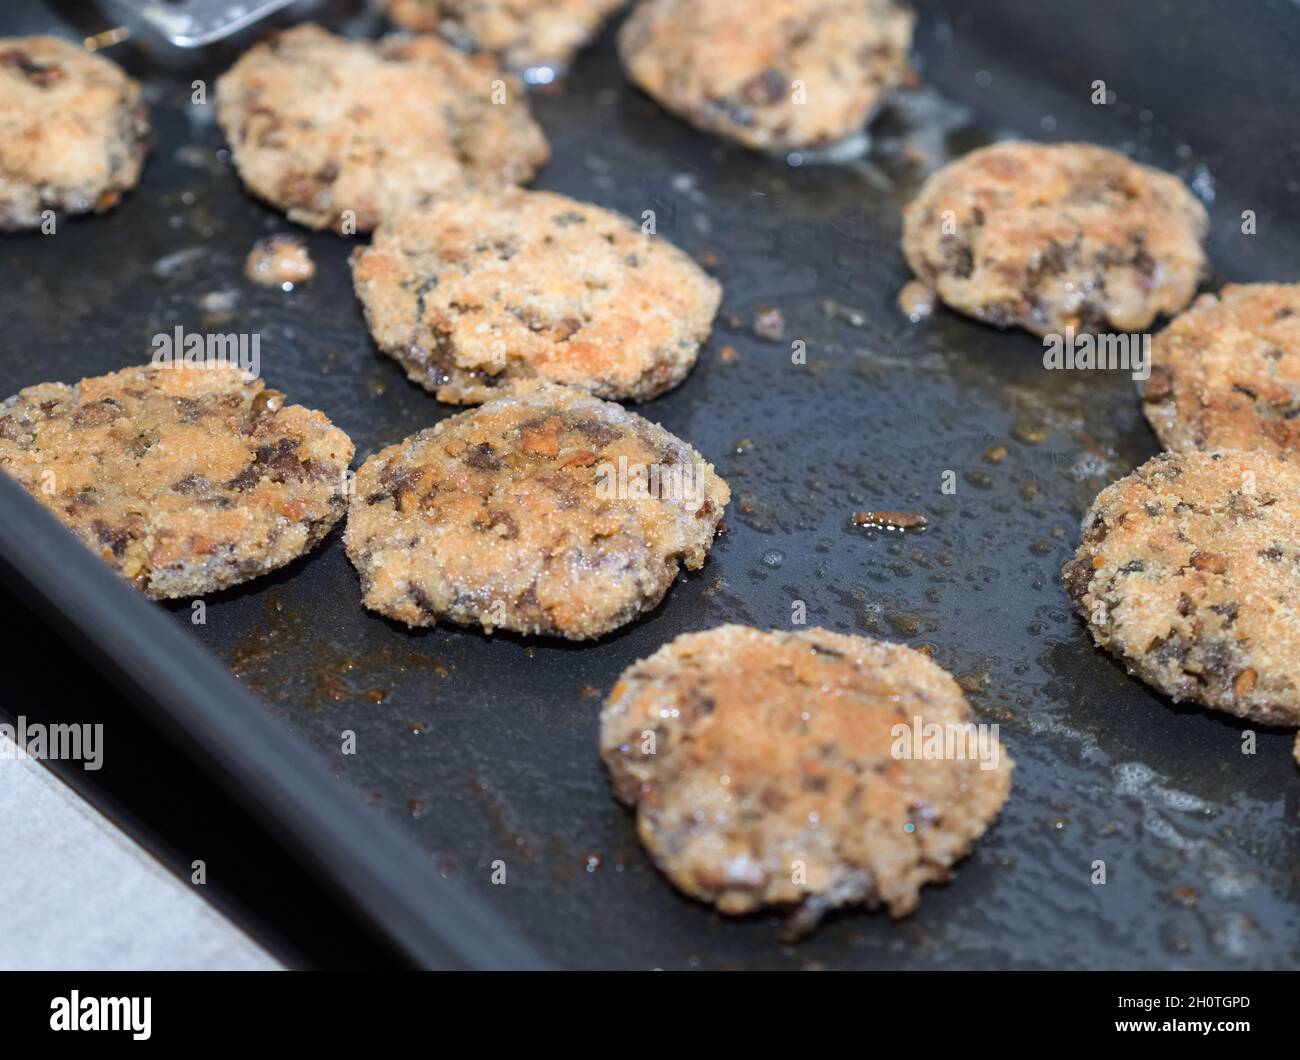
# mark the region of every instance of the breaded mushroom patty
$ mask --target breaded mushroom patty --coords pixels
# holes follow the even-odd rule
[[[618,798],[636,810],[638,834],[657,865],[678,888],[728,914],[747,914],[767,905],[796,906],[795,922],[808,928],[828,909],[850,905],[882,906],[895,918],[914,911],[923,884],[945,880],[998,813],[1009,793],[1012,762],[1001,745],[985,731],[985,754],[978,751],[970,709],[956,681],[924,655],[904,646],[816,629],[787,634],[731,625],[679,637],[623,672],[601,714],[600,749]],[[915,752],[909,736],[929,725],[946,735],[936,746],[954,750],[948,758]]]
[[[894,0],[718,0],[642,0],[619,31],[619,50],[628,78],[666,108],[701,129],[761,150],[827,146],[861,130],[889,91],[900,83],[906,72],[914,22],[912,11]]]
[[[466,56],[433,37],[389,37],[377,43],[345,40],[309,23],[274,35],[253,47],[218,81],[218,116],[243,181],[251,190],[306,227],[366,232],[383,220],[469,185],[525,182],[548,157],[549,150],[540,128],[531,120],[521,85],[498,69],[490,56]]]
[[[1153,340],[1151,374],[1143,392],[1145,412],[1165,448],[1177,451],[1232,449],[1260,449],[1282,458],[1300,456],[1300,284],[1247,284],[1225,286],[1218,295],[1205,294],[1161,331]]]
[[[100,213],[115,207],[124,192],[137,185],[151,130],[138,84],[107,58],[90,54],[74,43],[47,36],[0,38],[0,231],[10,232],[40,227],[45,209],[60,214]]]
[[[952,308],[996,326],[1019,326],[1039,335],[1074,331],[1140,331],[1188,304],[1208,269],[1202,245],[1209,225],[1205,208],[1176,176],[1133,162],[1118,152],[1086,144],[1004,142],[974,151],[931,175],[903,214],[903,250],[910,268]]]
[[[512,69],[549,65],[562,68],[580,48],[594,37],[607,17],[624,4],[625,0],[385,0],[393,22],[411,30],[441,32],[448,40],[468,50],[491,52]]]
[[[360,573],[366,607],[411,626],[433,625],[437,620],[581,640],[606,634],[659,604],[681,567],[701,568],[730,495],[727,486],[695,450],[668,432],[621,407],[566,388],[550,387],[519,397],[499,399],[446,420],[368,458],[358,472],[345,537],[347,553]]]
[[[1226,451],[1215,453],[1163,453],[1101,492],[1087,514],[1080,549],[1062,571],[1065,587],[1098,644],[1121,659],[1131,672],[1177,701],[1190,701],[1267,724],[1300,725],[1300,468],[1261,452]]]
[[[352,260],[354,284],[379,347],[404,366],[410,378],[449,403],[477,403],[546,382],[575,386],[607,399],[649,399],[680,383],[695,362],[700,344],[707,338],[720,300],[720,286],[682,252],[657,236],[644,235],[631,221],[612,212],[553,193],[512,190],[504,193],[470,192],[380,227],[371,246],[356,251]]]
[[[280,567],[313,548],[343,514],[346,506],[345,473],[354,452],[352,442],[320,412],[285,403],[284,395],[242,375],[238,368],[214,364],[210,367],[135,367],[68,385],[51,382],[27,388],[0,405],[0,465],[112,567],[154,599],[193,596],[234,585]]]

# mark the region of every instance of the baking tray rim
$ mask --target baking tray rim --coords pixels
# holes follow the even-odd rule
[[[548,965],[479,898],[440,874],[427,854],[333,775],[322,757],[281,729],[257,700],[207,647],[183,632],[171,617],[133,590],[9,476],[0,472],[0,578],[139,707],[144,715],[236,802],[253,814],[324,882],[343,895],[372,927],[420,968],[541,969]]]

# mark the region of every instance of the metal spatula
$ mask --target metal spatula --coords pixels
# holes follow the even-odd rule
[[[132,17],[178,47],[195,48],[223,39],[285,7],[294,0],[112,0],[108,7],[119,11],[125,20],[130,21]]]

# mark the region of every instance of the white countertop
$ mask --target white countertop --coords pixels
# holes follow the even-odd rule
[[[15,746],[0,735],[5,744],[0,760],[0,902],[10,913],[0,934],[0,970],[113,969],[271,970],[281,968],[278,962],[205,902],[197,886],[182,882],[33,758],[14,758]]]

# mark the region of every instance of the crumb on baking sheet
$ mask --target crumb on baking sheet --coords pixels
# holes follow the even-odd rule
[[[296,285],[309,281],[315,275],[316,267],[309,256],[305,242],[301,237],[285,234],[280,234],[256,241],[246,260],[245,275],[254,282],[269,286],[278,286],[287,291],[293,290]]]
[[[913,280],[904,285],[897,298],[898,305],[911,322],[918,323],[932,314],[937,293],[923,281]]]
[[[759,337],[771,341],[778,341],[784,336],[785,324],[784,317],[780,309],[764,305],[756,307],[753,324],[754,333]]]
[[[852,513],[851,522],[856,527],[868,527],[891,530],[925,529],[928,521],[921,512],[879,510],[881,511],[861,511]]]

